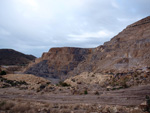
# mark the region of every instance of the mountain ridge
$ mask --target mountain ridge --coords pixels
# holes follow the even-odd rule
[[[0,49],[0,65],[25,65],[29,63],[29,62],[34,60],[36,57],[32,55],[27,55],[12,49]]]

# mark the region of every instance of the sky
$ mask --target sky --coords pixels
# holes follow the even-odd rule
[[[14,49],[23,53],[35,55],[36,57],[40,57],[43,52],[47,52],[50,48],[55,47],[70,47],[93,48],[103,44],[104,42],[108,41],[124,29],[130,24],[148,16],[150,16],[150,0],[0,0],[0,49],[7,48]]]

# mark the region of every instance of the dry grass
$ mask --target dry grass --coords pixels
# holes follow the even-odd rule
[[[41,77],[39,77],[29,74],[10,74],[3,76],[3,77],[9,80],[23,81],[21,80],[23,80],[29,84],[33,84],[44,83],[49,82],[49,81]]]
[[[3,111],[4,113],[8,113],[6,112],[11,113],[36,113],[36,109],[31,107],[31,104],[27,102],[27,103],[16,102],[8,101],[1,101],[0,104],[0,113]]]
[[[117,113],[115,112],[122,113],[142,113],[141,109],[132,107],[131,108],[123,106],[107,106],[109,105],[104,106],[97,104],[52,104],[48,103],[32,102],[33,103],[29,102],[8,101],[1,101],[0,104],[0,113],[2,112],[3,113],[71,113],[71,112],[75,113],[79,113],[86,112],[84,113],[96,112],[100,112]]]
[[[40,90],[45,88],[47,86],[51,86],[50,81],[45,79],[41,77],[39,77],[29,74],[7,74],[9,75],[4,75],[3,78],[4,79],[8,80],[6,81],[11,81],[11,83],[13,83],[11,86],[14,86],[15,83],[16,86],[16,83],[21,83],[23,84],[20,84],[19,88],[21,89],[25,89],[34,90],[40,89]],[[43,84],[44,88],[40,86],[42,86]],[[26,83],[25,86],[23,83]]]
[[[1,101],[0,104],[0,110],[9,110],[16,105],[14,105],[14,104],[9,102],[3,101]]]
[[[93,85],[97,84],[102,85],[112,77],[111,75],[105,75],[98,73],[94,73],[90,72],[92,73],[85,72],[81,73],[81,74],[74,77],[72,77],[68,79],[65,80],[65,83],[70,84],[72,86],[76,86],[84,84],[88,84],[92,85],[95,84]]]
[[[31,108],[29,103],[25,103],[27,104],[16,104],[11,110],[12,112],[17,113],[21,112],[22,113],[29,111]]]

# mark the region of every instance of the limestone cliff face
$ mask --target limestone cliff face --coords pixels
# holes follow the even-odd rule
[[[75,69],[78,65],[80,63],[86,60],[87,55],[91,54],[92,50],[93,49],[85,49],[77,48],[66,47],[62,48],[51,48],[48,53],[43,53],[42,57],[36,60],[34,64],[33,62],[26,70],[25,73],[31,74],[31,73],[35,75],[44,77],[49,78],[53,78],[64,79],[72,75],[68,75],[69,72]]]
[[[68,77],[78,75],[83,72],[91,72],[98,73],[96,72],[105,73],[113,73],[124,72],[133,71],[140,68],[145,69],[146,67],[150,67],[150,17],[148,17],[130,25],[116,36],[111,39],[111,40],[96,48],[91,49],[71,48],[52,48],[48,53],[44,53],[40,59],[37,59],[35,63],[30,66],[29,67],[25,72],[26,73],[34,74],[40,76],[56,78],[64,79]]]

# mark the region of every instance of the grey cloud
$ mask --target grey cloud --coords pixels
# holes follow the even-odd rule
[[[150,8],[149,6],[150,2],[149,0],[129,0],[131,1],[123,0],[64,0],[43,0],[45,1],[37,0],[0,0],[0,40],[4,43],[0,43],[0,48],[12,48],[25,53],[29,54],[33,54],[39,57],[43,52],[47,51],[52,47],[60,47],[64,46],[66,47],[70,46],[75,47],[86,47],[84,48],[94,47],[98,46],[109,40],[128,25],[144,17],[149,16]],[[98,35],[96,34],[101,31],[107,31],[108,36]],[[108,33],[113,32],[110,34]]]

